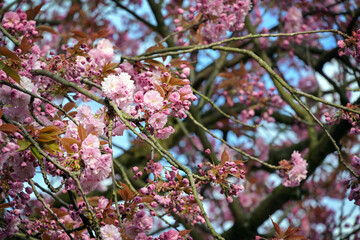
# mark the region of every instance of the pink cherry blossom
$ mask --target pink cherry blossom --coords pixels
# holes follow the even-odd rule
[[[160,234],[159,238],[161,239],[159,240],[177,240],[179,236],[179,232],[175,230],[171,229],[170,230],[161,234]]]
[[[167,121],[167,116],[165,114],[161,113],[155,113],[149,118],[148,123],[156,130],[160,129],[164,127]]]
[[[305,179],[307,175],[307,162],[301,156],[299,152],[295,151],[294,151],[291,156],[291,163],[294,164],[293,168],[289,171],[286,174],[284,179],[283,180],[282,184],[287,187],[294,187],[299,186],[301,181]]]
[[[3,27],[6,28],[13,28],[18,24],[20,23],[20,19],[19,15],[15,12],[6,12],[4,15],[2,22]]]
[[[163,100],[164,100],[161,96],[159,92],[154,90],[152,90],[147,92],[146,92],[144,96],[144,102],[145,106],[151,110],[160,110],[163,106]]]
[[[124,108],[126,107],[133,102],[133,95],[135,88],[134,82],[135,81],[131,80],[131,76],[127,73],[119,73],[121,74],[117,75],[112,74],[105,78],[103,82],[102,83],[103,91],[107,97],[108,97],[116,103],[120,108]]]
[[[100,228],[100,230],[104,240],[122,240],[121,235],[118,228],[113,225],[107,224],[106,225]]]
[[[175,132],[174,128],[170,126],[166,127],[157,131],[156,138],[161,139],[167,139],[171,134]]]

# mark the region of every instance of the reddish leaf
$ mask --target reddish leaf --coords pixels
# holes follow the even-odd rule
[[[193,229],[188,229],[190,230],[183,230],[179,232],[179,234],[182,238],[183,237],[189,234],[192,230]]]
[[[57,135],[61,133],[61,131],[58,127],[54,126],[47,126],[39,130],[40,136],[41,134],[45,134],[45,133],[49,135]]]
[[[77,113],[77,111],[71,111],[73,112],[69,112],[68,115],[72,117],[75,117]]]
[[[44,4],[41,4],[32,9],[27,10],[26,12],[27,16],[27,20],[34,20],[37,15],[40,11],[40,10],[43,5]]]
[[[0,55],[4,56],[11,59],[18,61],[21,61],[19,57],[13,52],[7,48],[5,47],[0,47]]]
[[[45,232],[41,235],[41,239],[44,240],[51,240],[51,237]]]
[[[67,152],[73,152],[73,149],[72,151],[71,146],[74,144],[78,144],[76,145],[80,146],[80,144],[78,140],[73,138],[63,138],[59,139],[60,142],[63,146]]]
[[[171,77],[170,81],[169,82],[170,85],[185,85],[189,83],[189,81],[184,79],[174,78],[176,77]]]
[[[9,208],[10,207],[10,203],[3,203],[5,204],[0,204],[0,209]]]
[[[141,202],[142,203],[150,203],[155,200],[153,198],[152,196],[144,196],[146,197],[142,197]]]
[[[170,61],[171,66],[176,68],[182,66],[180,65],[184,64],[188,67],[194,68],[193,67],[189,62],[189,61],[178,59],[175,58]]]
[[[180,182],[181,182],[183,177],[178,173],[177,174],[177,178],[179,181]]]
[[[57,34],[59,33],[55,31],[51,26],[45,25],[40,25],[35,28],[39,31],[43,31],[48,32],[53,34]]]
[[[0,131],[7,133],[14,133],[18,131],[20,132],[20,129],[13,125],[14,124],[10,124],[4,123],[6,124],[2,124],[0,127]]]
[[[240,160],[236,160],[233,162],[237,165],[244,163],[245,162]]]
[[[69,112],[70,110],[76,106],[77,105],[73,102],[68,102],[63,108],[63,109],[65,112]]]
[[[87,133],[84,127],[80,124],[79,123],[77,130],[78,128],[78,133],[81,140],[81,142],[85,140],[88,134]]]
[[[132,192],[129,187],[125,184],[120,182],[119,184],[123,187],[123,189],[119,189],[118,191],[120,195],[125,202],[129,202],[130,201],[135,197],[135,193]]]
[[[102,71],[104,73],[112,73],[117,72],[113,69],[116,68],[118,65],[118,63],[113,63],[109,62],[105,64]]]
[[[73,33],[73,37],[76,38],[83,38],[88,39],[89,37],[87,34],[81,31],[74,30],[70,32]]]
[[[165,92],[162,87],[154,83],[157,89],[157,90],[164,99],[165,97]]]
[[[24,36],[22,39],[19,47],[22,51],[22,53],[24,53],[28,52],[31,48],[33,44],[29,42],[29,40]]]
[[[10,77],[16,82],[20,85],[21,78],[17,71],[10,67],[6,65],[5,65],[2,70]]]
[[[282,234],[282,232],[278,224],[273,221],[271,217],[270,218],[273,224],[278,236],[281,236]]]
[[[148,53],[158,50],[166,48],[160,43],[159,43],[155,46],[151,47],[146,50],[146,53]],[[164,62],[166,60],[167,56],[164,56],[162,58]]]
[[[106,141],[100,141],[100,145],[102,145],[100,146],[105,145],[109,143]]]
[[[225,162],[229,161],[229,158],[228,153],[227,155],[225,148],[221,156],[221,163],[219,164],[224,165],[225,163]]]
[[[2,117],[3,113],[2,109],[1,108],[0,106],[0,119]]]
[[[164,68],[165,67],[164,64],[156,60],[150,59],[148,59],[144,61],[154,67]]]
[[[147,49],[146,52],[147,53],[162,49],[166,48],[161,44],[157,44],[156,46],[153,46]]]

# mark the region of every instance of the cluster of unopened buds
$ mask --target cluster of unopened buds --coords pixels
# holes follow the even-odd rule
[[[192,189],[189,180],[183,177],[179,174],[177,169],[173,167],[169,170],[164,170],[165,177],[163,180],[160,175],[162,167],[159,163],[154,163],[152,159],[146,168],[145,166],[144,171],[148,173],[153,173],[157,181],[148,180],[149,184],[145,187],[141,188],[139,192],[143,196],[152,196],[154,201],[150,203],[150,207],[156,208],[160,205],[164,208],[166,212],[176,214],[184,219],[192,225],[199,223],[205,223],[205,219],[201,215],[200,207],[196,204],[194,195],[192,195]],[[141,172],[138,167],[134,167],[133,170],[135,174],[135,178],[139,177]],[[155,212],[151,211],[149,212],[155,217]]]
[[[340,121],[340,119],[347,120],[351,125],[350,134],[356,134],[360,133],[359,120],[359,114],[341,109],[340,111],[336,113],[331,116],[329,112],[324,113],[325,119],[329,124],[338,124]],[[351,103],[347,103],[346,107],[353,110],[359,110],[358,106],[352,105]]]
[[[339,56],[347,55],[349,56],[353,56],[357,62],[360,62],[360,29],[355,32],[352,32],[352,36],[344,40],[339,40],[337,43],[338,47],[340,48],[338,54],[339,52]]]
[[[198,164],[199,169],[199,173],[203,178],[198,183],[198,185],[207,183],[212,182],[215,184],[219,184],[222,188],[221,193],[230,196],[235,196],[244,189],[244,186],[239,184],[235,184],[228,181],[228,178],[231,176],[235,177],[239,179],[245,179],[245,175],[244,164],[239,160],[233,161],[235,162],[229,161],[222,161],[219,165],[215,165],[211,163],[202,163]],[[231,201],[233,199],[227,198]]]

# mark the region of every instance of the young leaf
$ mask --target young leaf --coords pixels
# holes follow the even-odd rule
[[[77,130],[78,128],[78,133],[81,140],[81,142],[85,140],[88,134],[87,133],[85,129],[82,125],[83,124],[79,124]]]
[[[58,127],[54,126],[47,126],[45,127],[40,130],[39,131],[40,134],[46,134],[44,133],[51,135],[57,135],[61,133],[61,131]]]
[[[123,189],[119,189],[118,191],[120,195],[125,202],[128,202],[132,200],[135,196],[135,195],[126,184],[120,182],[119,184],[123,187]]]
[[[68,102],[63,108],[63,109],[65,112],[69,112],[70,110],[76,106],[77,105],[73,102]]]
[[[47,143],[45,146],[47,150],[51,153],[60,152],[62,152],[59,147],[58,143],[56,141],[52,141],[52,142]]]
[[[18,138],[17,143],[20,147],[17,151],[22,151],[28,148],[31,144],[32,143],[23,139],[19,139]]]
[[[71,147],[73,144],[77,144],[80,148],[80,144],[78,140],[73,138],[62,138],[60,139],[59,140],[61,144],[62,144],[66,151],[71,153],[74,151],[71,148]]]
[[[221,163],[219,164],[224,165],[225,163],[225,162],[229,161],[229,158],[228,153],[227,155],[225,148],[221,156]]]
[[[73,37],[77,39],[79,38],[82,39],[80,38],[84,39],[88,39],[89,37],[87,34],[81,31],[74,30],[70,32],[73,33]]]
[[[0,47],[0,55],[1,55],[14,60],[17,61],[21,61],[19,57],[16,54],[5,47]]]
[[[189,234],[192,230],[193,229],[188,229],[190,230],[185,230],[179,231],[179,234],[182,238],[183,237]]]
[[[20,84],[21,78],[17,71],[10,67],[6,65],[3,67],[3,71],[16,82],[19,84]]]
[[[42,159],[43,156],[41,155],[36,147],[32,146],[33,147],[30,147],[31,152],[34,157],[39,160]]]
[[[30,43],[28,39],[24,36],[22,39],[19,47],[22,51],[22,53],[24,53],[28,52],[31,48],[33,44],[34,43]]]
[[[180,79],[175,77],[171,77],[170,81],[169,82],[170,85],[185,85],[189,83],[189,82],[188,80]]]
[[[51,26],[45,25],[40,25],[35,28],[39,31],[44,31],[54,34],[58,35],[56,34],[58,34]]]
[[[164,99],[165,97],[165,92],[162,87],[155,83],[153,84],[155,85],[157,90]]]
[[[14,133],[18,131],[20,132],[20,129],[15,126],[12,124],[2,124],[0,127],[0,131],[7,133]]]
[[[27,16],[27,20],[34,20],[37,15],[40,11],[41,8],[44,4],[43,3],[39,5],[32,9],[27,10],[26,12]]]

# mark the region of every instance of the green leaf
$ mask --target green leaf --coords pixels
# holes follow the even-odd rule
[[[32,143],[23,139],[22,140],[18,139],[17,142],[17,144],[21,147],[16,151],[22,151],[28,148],[31,144]]]
[[[35,158],[39,160],[43,158],[43,155],[39,153],[39,152],[35,146],[32,146],[30,149],[32,154]]]
[[[53,142],[47,143],[46,146],[47,150],[49,150],[49,152],[62,152],[59,147],[58,143],[54,141]]]
[[[2,70],[3,69],[5,65],[3,61],[0,61],[0,70]]]
[[[13,52],[5,47],[0,47],[0,55],[4,56],[11,59],[18,61],[21,61],[19,57]]]
[[[20,85],[21,78],[17,71],[10,67],[6,65],[3,67],[3,71],[16,82]]]

